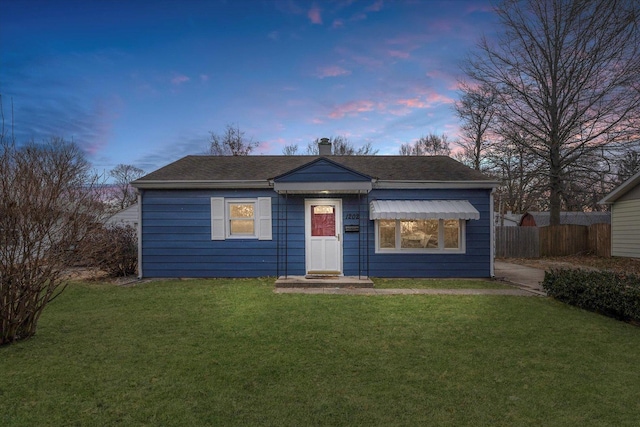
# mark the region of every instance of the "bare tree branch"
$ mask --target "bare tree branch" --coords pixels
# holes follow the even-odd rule
[[[258,147],[260,143],[250,138],[245,138],[245,132],[240,130],[238,125],[231,125],[227,124],[224,133],[220,135],[212,132],[210,132],[210,143],[209,150],[210,154],[220,156],[243,156],[250,155],[254,149]]]
[[[115,198],[116,206],[118,210],[122,210],[137,202],[137,196],[134,188],[129,184],[133,181],[141,177],[145,174],[144,170],[131,165],[119,164],[108,173],[114,179],[115,191],[113,195]]]
[[[438,155],[448,156],[452,153],[449,145],[448,138],[445,134],[440,135],[430,134],[429,135],[421,137],[413,143],[402,144],[399,149],[399,155],[405,155],[424,156],[429,155],[433,156]]]
[[[576,186],[567,185],[579,164],[581,169],[595,163],[581,160],[618,152],[631,141],[630,136],[637,132],[638,110],[640,106],[640,61],[639,2],[616,0],[506,0],[495,9],[504,29],[496,44],[491,44],[486,38],[481,40],[477,52],[470,58],[465,70],[468,76],[479,84],[488,86],[496,92],[500,126],[526,136],[523,148],[543,161],[546,169],[551,224],[558,224],[563,199],[568,200],[566,193]]]
[[[331,142],[333,155],[373,155],[377,154],[378,150],[373,148],[372,144],[369,142],[361,146],[356,148],[348,138],[344,136],[337,136],[335,137],[330,137],[329,140]],[[318,138],[313,141],[308,143],[306,150],[306,155],[318,155],[319,151],[318,145],[320,142],[320,138]]]

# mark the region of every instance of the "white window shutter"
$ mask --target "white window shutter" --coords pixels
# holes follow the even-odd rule
[[[271,213],[272,215],[271,206],[271,197],[259,197],[258,200],[257,227],[258,225],[257,231],[259,240],[272,240],[272,222]]]
[[[218,197],[211,197],[211,240],[225,240],[225,207],[224,198]]]

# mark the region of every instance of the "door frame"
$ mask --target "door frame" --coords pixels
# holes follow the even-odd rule
[[[344,240],[342,230],[342,199],[310,198],[312,199],[305,199],[304,207],[305,229],[305,273],[308,274],[315,274],[312,272],[310,273],[311,247],[310,241],[311,239],[311,205],[336,205],[336,211],[335,215],[336,223],[336,232],[338,240],[338,259],[339,263],[337,275],[343,275],[343,242]]]

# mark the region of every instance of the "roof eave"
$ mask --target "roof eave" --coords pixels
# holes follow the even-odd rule
[[[232,181],[192,180],[150,180],[148,181],[134,181],[131,185],[138,189],[245,189],[268,188],[272,188],[268,180],[236,180]]]
[[[501,182],[495,181],[416,181],[394,180],[377,180],[374,184],[374,189],[491,189],[499,186]]]
[[[640,171],[627,180],[598,202],[598,204],[612,204],[629,191],[637,184],[640,183]]]
[[[133,181],[131,185],[138,189],[262,189],[273,188],[273,181],[265,180],[181,180],[149,180],[141,181]],[[392,180],[379,180],[373,182],[373,189],[491,189],[499,186],[499,181],[414,181]]]

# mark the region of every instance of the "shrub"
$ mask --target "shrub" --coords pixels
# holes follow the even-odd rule
[[[64,271],[77,262],[77,255],[85,252],[84,241],[92,235],[103,214],[104,204],[100,201],[99,178],[90,172],[90,166],[79,147],[56,137],[41,144],[33,142],[17,145],[13,138],[7,138],[4,132],[0,131],[0,346],[32,337],[36,332],[38,320],[47,304],[63,291],[65,286]]]
[[[626,275],[604,271],[589,271],[577,269],[553,269],[546,273],[542,284],[548,295],[560,301],[622,320],[640,322],[640,277],[633,275]]]
[[[85,262],[87,265],[99,268],[111,276],[124,276],[135,274],[137,269],[137,233],[135,228],[127,225],[115,226],[104,227],[99,230],[90,237],[91,247],[87,252],[85,258]]]

